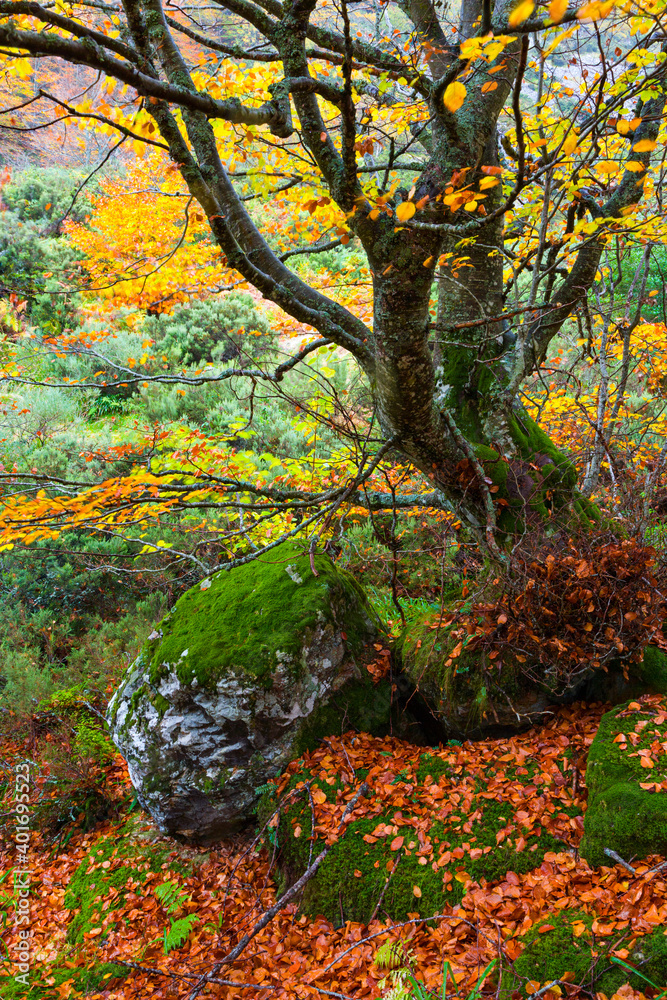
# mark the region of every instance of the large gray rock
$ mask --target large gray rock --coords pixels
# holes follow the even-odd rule
[[[379,733],[388,722],[391,698],[387,683],[374,686],[361,661],[365,644],[377,638],[381,629],[361,589],[349,575],[336,569],[327,555],[315,555],[316,577],[304,547],[288,543],[250,563],[202,582],[182,596],[168,616],[159,624],[130,668],[109,707],[108,717],[114,741],[126,759],[138,799],[165,832],[205,844],[226,835],[253,816],[258,788],[321,738],[353,727]]]

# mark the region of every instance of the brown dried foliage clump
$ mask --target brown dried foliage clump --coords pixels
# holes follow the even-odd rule
[[[510,655],[535,682],[544,683],[547,668],[550,687],[556,696],[563,693],[595,669],[607,670],[609,662],[620,661],[627,679],[630,663],[639,661],[648,642],[667,647],[661,630],[667,614],[667,571],[654,549],[633,538],[620,539],[610,534],[597,534],[583,538],[554,540],[531,549],[529,543],[514,552],[512,570],[502,581],[495,579],[489,592],[494,598],[474,602],[469,609],[450,616],[453,632],[461,640],[453,652],[453,661],[464,647],[485,653],[491,663],[501,665]]]

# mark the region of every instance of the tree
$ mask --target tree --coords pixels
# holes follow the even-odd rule
[[[602,255],[630,238],[661,238],[647,198],[660,181],[662,167],[650,165],[663,126],[665,57],[660,2],[647,7],[594,0],[576,8],[555,0],[545,10],[529,0],[464,0],[459,17],[429,0],[403,0],[395,5],[316,4],[315,0],[218,0],[227,29],[202,10],[202,22],[170,16],[158,0],[125,0],[121,7],[104,6],[104,13],[76,4],[63,13],[27,0],[0,3],[0,38],[8,71],[21,71],[26,56],[82,64],[108,79],[94,100],[64,99],[40,92],[63,115],[166,150],[202,211],[227,267],[294,319],[320,335],[272,373],[252,371],[250,377],[278,380],[322,345],[336,344],[354,356],[370,385],[383,454],[394,448],[433,484],[420,503],[455,507],[483,536],[499,560],[498,529],[510,532],[563,509],[587,523],[596,519],[596,509],[577,494],[575,468],[523,410],[520,391],[569,317],[581,310],[597,279]],[[304,280],[291,264],[295,256],[323,249],[320,242],[281,253],[269,226],[245,207],[248,197],[280,198],[281,189],[307,206],[342,243],[354,237],[364,250],[372,282],[372,322]],[[325,502],[324,494],[270,496],[271,502]],[[369,469],[333,498],[350,498]],[[136,382],[146,374],[133,370],[123,377]]]

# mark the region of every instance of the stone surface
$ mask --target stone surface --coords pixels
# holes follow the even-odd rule
[[[404,682],[408,686],[414,686],[432,714],[434,720],[441,728],[441,739],[476,739],[503,735],[520,731],[543,721],[553,713],[554,700],[547,687],[541,688],[527,684],[518,665],[506,658],[501,668],[484,662],[481,653],[463,651],[454,660],[449,657],[457,641],[449,637],[446,629],[434,629],[434,615],[412,621],[401,635],[399,654]]]
[[[449,637],[446,628],[433,628],[438,616],[432,615],[412,621],[404,630],[399,643],[399,655],[402,676],[397,677],[399,686],[404,683],[407,690],[415,687],[431,714],[434,723],[441,727],[441,738],[476,739],[509,734],[543,722],[552,716],[555,707],[575,700],[617,703],[648,693],[667,693],[667,657],[658,647],[650,646],[645,650],[643,663],[631,664],[629,680],[624,676],[622,663],[611,663],[606,673],[592,666],[568,689],[554,696],[549,669],[537,663],[527,672],[526,665],[507,655],[501,665],[487,661],[483,653],[463,650],[452,660],[451,653],[457,640]],[[529,680],[528,673],[540,682]]]
[[[354,727],[379,732],[388,722],[391,698],[388,684],[373,686],[361,660],[365,645],[377,638],[381,629],[361,589],[349,575],[337,570],[326,555],[316,554],[314,576],[304,545],[286,544],[243,566],[214,576],[188,591],[155,629],[110,703],[108,716],[113,740],[126,759],[138,799],[165,832],[206,844],[228,834],[252,817],[259,787],[283,770],[289,761],[324,736]]]
[[[588,803],[580,852],[592,866],[615,863],[603,852],[607,848],[614,851],[627,861],[655,854],[667,855],[667,697],[658,695],[644,695],[636,701],[619,706],[603,716],[589,753],[586,775]]]

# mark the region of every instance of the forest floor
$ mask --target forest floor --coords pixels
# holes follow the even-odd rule
[[[86,831],[64,828],[57,834],[31,829],[30,924],[32,931],[30,990],[16,981],[18,930],[10,889],[12,874],[0,886],[0,902],[5,914],[5,958],[0,973],[0,996],[50,998],[187,998],[198,978],[228,954],[277,899],[270,854],[250,834],[222,843],[214,849],[187,848],[163,836],[136,805],[124,763],[119,756],[105,771],[106,788],[116,805],[115,814]],[[652,871],[660,857],[635,863],[635,876],[620,865],[593,870],[576,852],[583,824],[580,816],[568,819],[564,851],[547,854],[540,867],[520,876],[510,871],[497,883],[467,882],[462,902],[450,906],[444,893],[442,914],[426,922],[415,915],[399,925],[377,918],[368,926],[348,921],[338,928],[322,917],[300,916],[296,905],[289,905],[256,935],[237,960],[221,967],[202,995],[224,998],[378,998],[387,972],[374,964],[378,948],[388,940],[403,940],[417,977],[432,989],[442,982],[443,959],[450,962],[461,997],[466,997],[490,959],[512,962],[522,952],[522,938],[538,921],[567,909],[583,910],[593,918],[592,957],[600,949],[624,958],[636,938],[667,924],[667,886],[664,873]],[[541,764],[529,796],[520,805],[531,823],[558,816],[565,782],[569,797],[585,810],[585,758],[605,706],[577,704],[561,710],[548,724],[508,739],[467,743],[451,750],[481,777],[494,765],[493,789],[503,797],[503,760],[514,764],[529,757]],[[330,742],[335,751],[364,772],[382,765],[377,787],[396,790],[390,779],[415,747],[394,739],[353,738],[352,734]],[[0,872],[11,873],[17,862],[11,828],[4,827]],[[0,752],[4,763],[20,758],[35,760],[35,749],[6,741]],[[35,794],[47,779],[47,768],[41,767],[34,778]],[[628,1000],[641,995],[628,986],[620,992]],[[563,988],[573,997],[581,995],[576,986]]]

